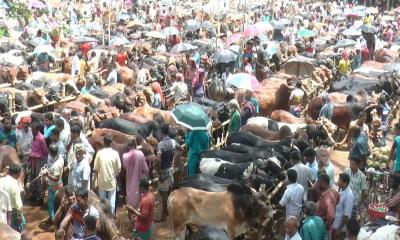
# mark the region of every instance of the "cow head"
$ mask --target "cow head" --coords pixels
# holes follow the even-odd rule
[[[42,104],[46,104],[50,101],[46,98],[46,94],[43,88],[36,88],[31,91],[29,95],[35,103]]]

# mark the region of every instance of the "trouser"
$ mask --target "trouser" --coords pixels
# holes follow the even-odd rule
[[[30,181],[34,180],[40,174],[41,170],[42,167],[47,163],[46,159],[42,159],[34,158],[30,157],[30,165],[31,169],[30,176]],[[30,185],[30,191],[34,200],[36,200],[42,197],[43,197],[44,188],[43,190],[43,182],[40,178],[36,180]]]
[[[103,199],[108,199],[110,203],[111,207],[112,214],[114,215],[115,213],[116,194],[116,188],[115,188],[112,190],[108,191],[99,189],[99,197]]]
[[[291,105],[290,108],[290,113],[297,117],[300,117],[301,111],[299,111],[297,106],[295,105]]]
[[[381,147],[385,147],[386,145],[386,141],[387,131],[388,133],[387,128],[386,130],[382,130],[382,134],[380,144]]]
[[[197,153],[191,153],[189,154],[188,163],[188,176],[192,176],[196,174],[196,171],[198,163],[199,154]]]
[[[48,211],[51,221],[55,222],[54,221],[55,217],[55,201],[56,189],[55,191],[54,186],[49,186],[48,189]]]
[[[21,232],[23,231],[26,224],[26,221],[24,216],[23,213],[14,208],[12,210],[12,218],[11,227],[15,230],[19,232]]]

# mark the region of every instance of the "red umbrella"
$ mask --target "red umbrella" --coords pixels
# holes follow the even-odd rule
[[[264,33],[264,31],[255,25],[253,25],[249,27],[244,30],[243,35],[244,38],[249,38],[253,37],[258,36]]]
[[[226,44],[228,46],[229,46],[234,43],[238,41],[242,38],[242,33],[237,33],[233,34],[227,39]]]

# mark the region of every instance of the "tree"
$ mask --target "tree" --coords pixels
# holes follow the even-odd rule
[[[7,16],[14,18],[17,18],[22,26],[20,27],[24,27],[29,23],[29,19],[31,15],[31,12],[26,4],[22,3],[20,0],[3,0],[4,2],[8,7],[7,12]],[[23,19],[23,23],[22,21]]]

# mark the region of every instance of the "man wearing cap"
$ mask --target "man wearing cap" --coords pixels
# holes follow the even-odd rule
[[[104,148],[97,152],[94,162],[94,179],[96,179],[98,183],[99,195],[100,198],[104,198],[110,200],[111,208],[113,215],[115,212],[116,188],[116,179],[121,169],[121,163],[120,158],[118,152],[111,148],[113,140],[109,134],[104,137]]]

